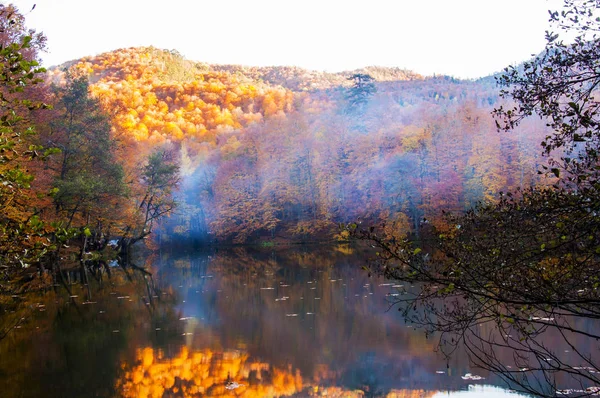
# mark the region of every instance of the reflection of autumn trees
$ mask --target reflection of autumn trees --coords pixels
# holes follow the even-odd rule
[[[387,317],[381,302],[373,303],[366,298],[378,285],[365,275],[345,252],[352,248],[342,246],[340,251],[318,250],[249,251],[241,249],[213,252],[204,256],[163,258],[160,279],[179,282],[186,316],[192,316],[184,330],[193,334],[182,349],[157,350],[150,347],[139,349],[135,361],[121,363],[125,372],[115,385],[123,397],[185,396],[256,397],[294,396],[364,397],[369,395],[392,397],[424,397],[433,395],[433,385],[427,386],[411,379],[434,378],[439,365],[431,351],[433,346],[424,336]],[[407,379],[400,382],[407,389],[393,389],[385,385],[400,374]],[[368,382],[373,368],[381,373],[381,381]],[[225,387],[234,382],[241,386],[230,391]]]
[[[0,338],[0,379],[0,390],[5,397],[30,396],[61,396],[68,397],[115,396],[114,382],[119,372],[118,362],[130,355],[128,348],[154,341],[159,337],[155,329],[159,328],[176,341],[181,334],[178,321],[179,314],[174,311],[172,291],[167,290],[148,289],[146,274],[113,268],[110,277],[99,282],[92,278],[90,288],[77,281],[75,273],[71,277],[70,293],[59,287],[56,292],[42,290],[43,286],[36,286],[40,289],[12,297],[0,296]],[[1,335],[9,328],[13,328],[7,336]]]
[[[240,348],[282,370],[290,364],[301,372],[304,380],[319,380],[318,384],[330,386],[344,381],[344,385],[359,389],[371,388],[380,391],[392,380],[406,376],[401,385],[424,388],[423,380],[431,378],[434,383],[439,358],[433,353],[434,341],[406,326],[398,318],[395,311],[386,312],[387,302],[386,294],[395,292],[391,285],[380,286],[383,282],[369,277],[360,268],[363,251],[348,257],[351,247],[341,246],[338,251],[328,248],[294,249],[259,251],[241,250],[210,253],[203,262],[200,255],[188,257],[163,258],[160,277],[167,280],[185,281],[180,288],[187,316],[193,316],[198,323],[194,331],[193,345],[204,347],[208,344],[214,349],[221,347]],[[374,368],[378,370],[375,383],[370,375]],[[457,368],[465,367],[467,363],[458,363]]]
[[[190,351],[185,345],[175,357],[167,358],[162,351],[153,349],[149,347],[138,350],[135,364],[122,363],[125,372],[122,378],[117,381],[116,388],[120,396],[127,398],[157,398],[168,396],[193,397],[197,396],[214,397],[246,397],[317,396],[357,398],[366,396],[363,390],[351,390],[341,387],[320,385],[318,376],[313,381],[303,378],[299,371],[291,368],[282,369],[252,358],[245,352],[232,350],[223,352],[215,352],[209,349]],[[385,396],[391,398],[422,398],[435,394],[421,390],[392,390]],[[327,373],[326,368],[321,371]]]
[[[300,374],[289,369],[280,369],[258,361],[250,359],[248,354],[238,351],[228,351],[216,353],[208,349],[200,351],[189,352],[184,346],[178,355],[172,358],[164,358],[164,353],[148,348],[139,350],[136,365],[128,369],[127,364],[123,364],[126,370],[123,378],[117,382],[117,389],[123,397],[160,397],[177,394],[186,397],[198,396],[217,397],[268,397],[289,396],[301,391],[303,386]],[[227,381],[241,384],[237,389],[227,390]]]

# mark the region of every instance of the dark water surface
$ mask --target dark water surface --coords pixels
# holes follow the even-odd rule
[[[223,396],[263,397],[288,396],[368,397],[491,397],[518,396],[488,385],[500,384],[493,376],[470,368],[468,358],[456,353],[449,362],[436,352],[436,340],[406,325],[390,301],[397,297],[398,284],[368,275],[363,269],[365,254],[344,246],[265,250],[229,249],[189,254],[164,254],[148,260],[153,270],[153,278],[138,272],[115,269],[109,280],[105,274],[101,285],[97,280],[91,289],[75,284],[70,291],[15,298],[2,320],[3,327],[14,322],[18,325],[0,344],[0,397],[148,397]],[[482,380],[463,379],[467,373],[482,376]]]

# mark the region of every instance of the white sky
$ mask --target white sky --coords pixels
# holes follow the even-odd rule
[[[212,63],[229,63],[260,66],[275,65],[291,65],[334,72],[372,65],[403,67],[427,75],[446,74],[462,78],[475,78],[499,71],[509,64],[524,61],[544,47],[544,31],[548,29],[548,9],[558,9],[562,0],[243,0],[12,0],[26,16],[28,26],[45,33],[48,38],[49,53],[43,56],[45,66],[50,66],[74,59],[125,47],[153,45],[158,48],[176,49],[188,59]],[[37,8],[29,12],[35,2]]]

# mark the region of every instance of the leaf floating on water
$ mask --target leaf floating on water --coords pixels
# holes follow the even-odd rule
[[[311,312],[307,312],[306,315],[313,315],[315,314]]]
[[[297,317],[298,315],[297,313],[294,313],[290,314],[286,314],[286,317]]]
[[[260,288],[260,290],[274,290],[274,288],[272,287],[262,287],[264,288]]]
[[[445,374],[445,371],[438,371],[440,370],[436,371],[436,374]]]
[[[464,380],[481,380],[486,379],[483,377],[478,375],[474,375],[470,373],[467,373],[463,376],[460,377]]]

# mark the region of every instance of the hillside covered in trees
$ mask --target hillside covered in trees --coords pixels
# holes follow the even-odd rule
[[[386,236],[420,235],[424,224],[444,225],[444,211],[464,211],[480,201],[494,201],[498,193],[550,182],[536,173],[544,161],[539,144],[549,132],[544,123],[528,119],[511,133],[499,133],[490,111],[503,104],[493,77],[468,82],[444,76],[426,77],[398,68],[369,67],[342,73],[326,73],[291,67],[257,67],[207,64],[184,59],[177,51],[150,47],[122,49],[77,60],[45,71],[38,63],[39,53],[45,50],[45,37],[26,28],[24,18],[11,6],[1,8],[3,57],[2,120],[3,164],[1,202],[3,213],[2,249],[7,270],[36,266],[52,270],[54,281],[60,273],[58,262],[93,263],[105,268],[113,256],[137,242],[168,244],[262,243],[345,240],[349,235],[338,226],[355,221],[369,225],[383,225]]]
[[[111,122],[113,135],[134,143],[136,156],[125,150],[122,162],[135,162],[139,154],[168,146],[181,170],[181,180],[176,195],[180,206],[163,227],[162,238],[242,243],[276,239],[305,240],[340,238],[338,224],[359,220],[371,224],[387,223],[389,232],[419,233],[422,222],[441,222],[442,211],[465,210],[481,200],[493,200],[499,192],[523,188],[539,182],[536,172],[541,163],[539,143],[547,133],[543,122],[529,121],[512,134],[498,132],[490,113],[500,100],[494,78],[463,82],[449,77],[424,77],[406,70],[372,67],[345,73],[331,74],[286,67],[259,68],[198,63],[183,59],[177,52],[147,48],[129,48],[79,60],[49,71],[48,80],[58,85],[64,83],[66,66],[71,74],[88,78],[91,95],[99,101]],[[350,77],[359,74],[372,76],[375,89],[359,110],[350,106],[349,95],[355,88]]]

